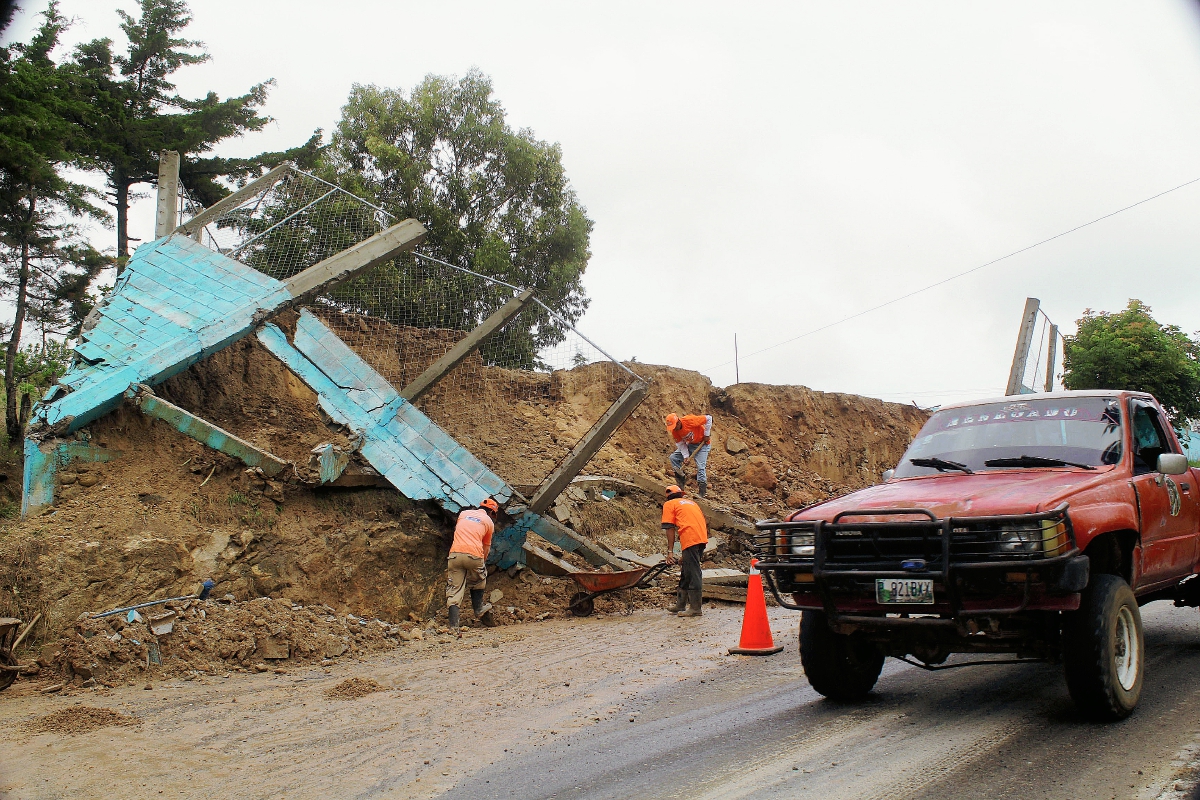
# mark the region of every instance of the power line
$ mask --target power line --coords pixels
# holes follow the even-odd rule
[[[1200,181],[1198,177],[1119,209],[1104,215],[975,267],[950,276],[928,285],[864,310],[747,354],[747,358],[760,354],[852,320],[894,304],[983,269],[1085,228]],[[729,365],[733,361],[727,361],[702,370],[707,371]]]

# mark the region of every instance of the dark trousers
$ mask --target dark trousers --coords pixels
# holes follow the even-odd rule
[[[685,548],[682,552],[681,573],[679,591],[702,591],[702,575],[701,558],[706,544],[702,543]]]

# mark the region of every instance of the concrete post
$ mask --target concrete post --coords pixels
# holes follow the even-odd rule
[[[533,296],[532,290],[526,290],[511,299],[506,304],[489,316],[469,334],[403,389],[400,394],[408,401],[414,402],[431,388],[443,377],[481,346],[483,342],[523,309]]]
[[[1022,318],[1019,334],[1005,394],[1010,395],[1017,395],[1022,393],[1024,374],[1040,305],[1040,301],[1035,298],[1027,298]]]
[[[1057,325],[1051,324],[1049,330],[1049,345],[1048,360],[1045,384],[1045,392],[1052,392],[1053,388],[1056,366],[1057,347],[1059,335],[1059,330]]]
[[[155,228],[155,239],[161,238],[169,234],[175,229],[178,216],[178,202],[180,157],[177,151],[160,151],[160,157],[157,193],[157,208]]]

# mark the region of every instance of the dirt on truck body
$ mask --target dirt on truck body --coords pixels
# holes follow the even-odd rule
[[[1190,607],[1200,604],[1197,486],[1200,472],[1190,467],[1164,412],[1152,396],[1123,390],[1028,395],[946,407],[933,414],[884,483],[758,525],[759,568],[782,605],[801,610],[800,651],[809,682],[823,695],[852,700],[872,690],[886,656],[910,659],[930,668],[943,664],[951,654],[1013,654],[1017,660],[1062,660],[1071,697],[1087,715],[1119,720],[1133,711],[1141,694],[1145,661],[1139,605],[1165,598]]]

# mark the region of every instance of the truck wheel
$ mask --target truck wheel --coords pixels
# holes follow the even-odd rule
[[[1065,674],[1070,694],[1079,709],[1086,715],[1099,720],[1112,721],[1126,718],[1136,707],[1142,690],[1144,666],[1144,642],[1141,618],[1135,596],[1126,582],[1117,575],[1096,574],[1083,593],[1079,610],[1064,614],[1063,637]]]
[[[877,681],[884,662],[884,656],[873,644],[848,635],[834,633],[829,627],[824,612],[805,610],[802,614],[800,627],[799,646],[802,664],[811,687],[829,699],[843,702],[862,699],[869,693]]]

